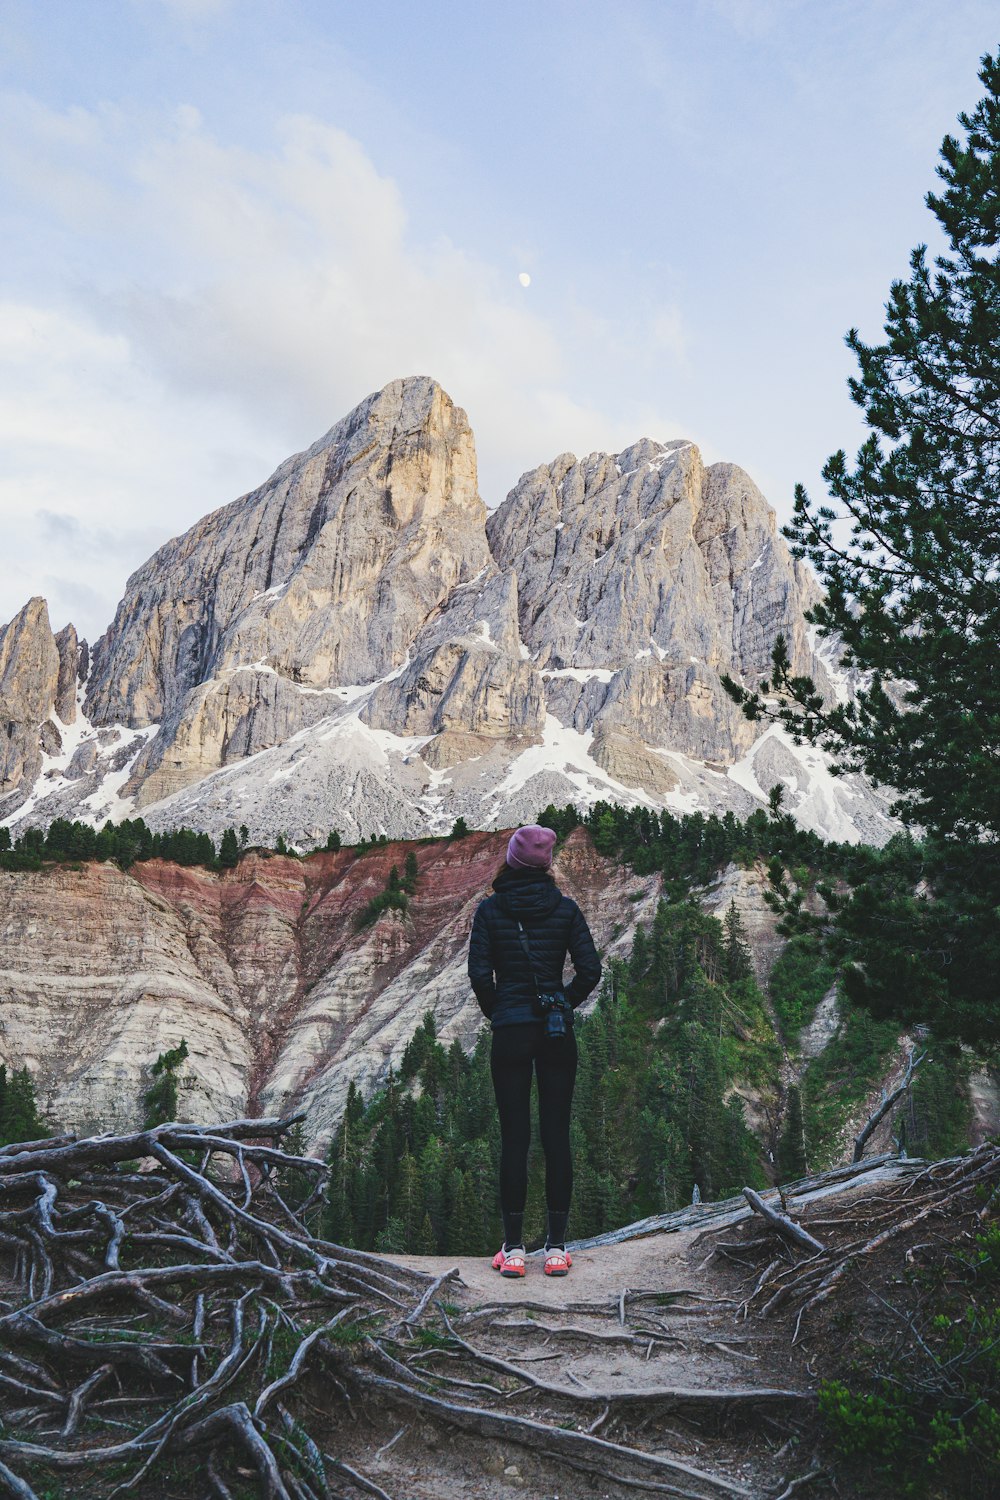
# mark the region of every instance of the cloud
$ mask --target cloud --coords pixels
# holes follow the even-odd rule
[[[289,453],[307,445],[369,393],[401,375],[432,374],[468,412],[476,435],[483,498],[495,505],[523,471],[564,451],[626,446],[643,431],[613,394],[617,372],[634,372],[649,355],[684,363],[684,329],[675,307],[654,308],[642,328],[599,316],[542,290],[558,283],[558,268],[546,268],[527,300],[505,255],[495,265],[470,254],[445,233],[423,241],[412,230],[403,193],[350,133],[302,114],[281,120],[268,144],[250,149],[216,139],[196,109],[183,105],[153,126],[106,111],[57,115],[21,100],[17,109],[20,170],[47,211],[71,224],[77,258],[102,269],[90,278],[67,277],[60,306],[40,295],[11,301],[0,335],[0,440],[7,445],[11,464],[0,478],[0,517],[26,508],[35,519],[17,522],[24,557],[54,548],[86,571],[87,586],[107,594],[106,621],[125,579],[113,580],[115,563],[137,566],[141,538],[165,538],[257,482]],[[644,413],[649,436],[680,436],[676,422],[654,409]],[[99,216],[85,213],[90,188],[102,197]],[[0,593],[0,616],[20,606]],[[55,561],[47,571],[66,578],[67,568]]]
[[[263,445],[248,423],[216,404],[165,395],[162,383],[143,369],[129,340],[81,315],[27,303],[0,302],[0,528],[4,538],[3,567],[0,571],[0,622],[12,617],[31,593],[45,593],[57,627],[70,619],[93,641],[106,625],[128,574],[157,546],[218,503],[259,480],[282,454]],[[232,444],[225,456],[225,482],[221,482],[216,436],[222,424]]]
[[[174,255],[174,275],[185,290],[135,287],[117,306],[121,325],[171,386],[232,394],[257,421],[277,422],[306,443],[365,395],[401,374],[434,375],[472,415],[491,500],[496,501],[521,470],[607,423],[591,404],[571,395],[573,350],[561,343],[551,322],[527,307],[510,273],[475,259],[443,235],[429,245],[414,242],[400,188],[377,170],[364,150],[347,132],[302,116],[283,121],[273,151],[259,153],[222,145],[199,127],[151,149],[138,167],[147,214],[156,218]],[[558,407],[565,425],[558,435],[544,413]]]
[[[139,4],[148,8],[151,3],[161,7],[174,17],[184,23],[198,23],[216,20],[232,11],[235,6],[235,0],[138,0]]]
[[[800,0],[701,0],[702,4],[730,25],[742,39],[757,40],[775,31],[780,22],[788,19],[798,7]]]
[[[46,543],[68,552],[77,559],[145,557],[161,544],[163,538],[161,528],[153,526],[125,526],[112,529],[105,525],[89,525],[78,517],[65,513],[55,512],[42,507],[36,513],[40,531]]]

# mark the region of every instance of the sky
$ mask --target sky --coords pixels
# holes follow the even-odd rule
[[[107,626],[129,573],[166,539],[257,484],[375,390],[400,375],[431,374],[468,413],[476,436],[482,498],[494,507],[525,471],[564,452],[618,451],[640,437],[694,439],[708,460],[740,463],[787,518],[796,481],[819,493],[825,457],[864,436],[845,384],[854,367],[842,339],[852,325],[877,340],[888,290],[916,243],[936,241],[923,195],[934,186],[940,140],[979,98],[978,60],[1000,43],[1000,12],[988,0],[504,0],[502,6],[438,0],[0,0],[0,622],[42,593],[56,629],[71,619],[91,641]]]

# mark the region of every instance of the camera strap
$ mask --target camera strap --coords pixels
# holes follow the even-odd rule
[[[527,933],[522,923],[518,920],[519,939],[526,959],[537,1003],[545,1022],[544,1036],[554,1042],[568,1037],[573,1025],[572,1012],[564,1004],[553,1014],[551,996],[546,996],[549,1005],[543,1005],[535,972]]]
[[[526,931],[523,924],[518,920],[517,924],[519,933],[519,938],[521,946],[526,958],[533,987],[537,998],[539,994],[539,990],[535,973],[529,944]]]

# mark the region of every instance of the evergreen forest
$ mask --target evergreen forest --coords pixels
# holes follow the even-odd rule
[[[570,1236],[586,1238],[690,1203],[695,1190],[707,1202],[777,1179],[789,1182],[842,1159],[842,1123],[877,1083],[897,1048],[898,1027],[850,1006],[828,1048],[805,1067],[800,1084],[782,1085],[783,1041],[793,1048],[800,1028],[834,980],[814,939],[793,937],[776,965],[767,996],[757,984],[746,935],[735,906],[721,922],[705,913],[690,894],[684,901],[661,900],[649,929],[638,925],[628,961],[610,962],[593,1012],[577,1019],[579,1061],[572,1127],[576,1176]],[[490,1034],[485,1025],[471,1057],[455,1042],[445,1049],[429,1011],[382,1089],[366,1102],[353,1084],[329,1154],[330,1175],[324,1231],[329,1238],[355,1247],[393,1252],[486,1254],[499,1244],[498,1177],[500,1142],[489,1067]],[[962,1149],[968,1140],[968,1060],[955,1048],[935,1045],[893,1124],[901,1149],[929,1156]],[[543,1239],[543,1159],[536,1140],[531,1143],[526,1234],[532,1244]]]
[[[790,1076],[787,1063],[821,1000],[839,986],[838,948],[811,913],[835,899],[835,888],[912,874],[921,846],[903,835],[882,850],[828,843],[793,823],[774,795],[770,810],[748,817],[661,813],[600,802],[587,812],[549,806],[538,817],[562,838],[583,826],[599,852],[641,875],[660,874],[664,893],[649,927],[637,925],[628,959],[612,959],[591,1014],[576,1017],[579,1061],[573,1125],[576,1174],[571,1235],[582,1238],[687,1204],[696,1192],[707,1202],[776,1179],[790,1181],[844,1159],[844,1121],[857,1112],[898,1053],[899,1021],[840,995],[840,1020],[827,1046]],[[357,1248],[478,1254],[494,1248],[500,1226],[497,1193],[499,1138],[489,1067],[489,1032],[485,1026],[471,1055],[439,1041],[434,1016],[428,1012],[384,1086],[368,1100],[352,1084],[344,1115],[330,1149],[325,1234]],[[302,856],[281,839],[273,850],[250,845],[248,829],[226,830],[218,849],[209,835],[184,828],[156,834],[139,819],[99,829],[62,820],[4,841],[0,864],[22,870],[111,859],[123,866],[153,857],[214,869],[232,868],[249,851]],[[949,1034],[925,1037],[926,1059],[892,1122],[898,1149],[926,1157],[962,1149],[968,1140],[970,1054]],[[763,991],[758,983],[746,934],[735,906],[719,921],[702,910],[698,897],[729,864],[765,866],[771,881],[765,895],[788,938]],[[415,845],[355,920],[363,928],[387,914],[403,920],[419,886]],[[176,1076],[188,1052],[183,1046],[152,1064],[145,1123],[166,1121],[176,1103]],[[7,1141],[46,1133],[24,1068],[2,1083],[12,1112]],[[542,1235],[542,1156],[536,1140],[530,1158],[528,1235]],[[322,848],[360,856],[388,842],[379,834],[348,847],[334,830]]]

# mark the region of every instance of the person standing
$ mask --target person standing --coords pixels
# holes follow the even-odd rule
[[[479,1005],[492,1027],[491,1070],[501,1129],[500,1193],[505,1241],[492,1264],[504,1277],[525,1275],[523,1220],[527,1191],[527,1159],[531,1133],[530,1096],[533,1070],[537,1076],[540,1137],[544,1153],[547,1221],[544,1270],[546,1275],[566,1275],[572,1262],[564,1246],[574,1178],[569,1128],[577,1060],[572,1014],[600,982],[601,966],[587,922],[576,903],[561,893],[551,871],[555,832],[535,824],[518,828],[509,840],[505,861],[493,882],[493,894],[478,904],[472,925],[468,964],[469,977]],[[572,980],[564,987],[563,974],[567,953],[575,970]]]

